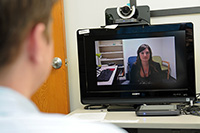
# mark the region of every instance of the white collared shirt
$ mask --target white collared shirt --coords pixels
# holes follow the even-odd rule
[[[41,113],[33,102],[26,98],[24,96],[17,92],[9,88],[4,87],[0,86],[0,132],[3,133],[86,133],[124,133],[125,131],[111,124],[100,123],[94,122],[88,122],[70,118],[60,114],[53,114]]]

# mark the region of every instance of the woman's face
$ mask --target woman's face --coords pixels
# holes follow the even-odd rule
[[[150,57],[150,50],[149,52],[148,48],[145,49],[139,53],[140,58],[142,62],[146,62],[149,61]]]

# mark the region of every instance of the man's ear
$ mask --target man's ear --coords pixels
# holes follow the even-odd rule
[[[29,58],[33,63],[37,63],[40,62],[42,54],[41,56],[41,54],[42,50],[41,52],[41,45],[44,41],[44,33],[46,26],[42,23],[38,23],[37,25],[33,27],[32,31],[31,31],[29,36],[28,39],[28,54]]]

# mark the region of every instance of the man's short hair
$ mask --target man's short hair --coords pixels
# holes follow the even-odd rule
[[[57,0],[0,0],[0,69],[4,67],[6,65],[10,63],[15,60],[21,49],[21,45],[24,40],[34,27],[36,25],[39,23],[44,23],[47,27],[50,18],[51,16],[51,11],[52,7],[56,1]],[[47,30],[46,33],[44,34],[47,34]]]

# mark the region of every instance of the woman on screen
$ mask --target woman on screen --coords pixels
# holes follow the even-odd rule
[[[161,69],[160,64],[153,61],[152,58],[152,52],[150,47],[146,44],[143,44],[138,48],[137,53],[137,58],[136,62],[132,65],[130,73],[130,83],[149,84],[161,81],[163,76],[162,77],[162,73]]]

